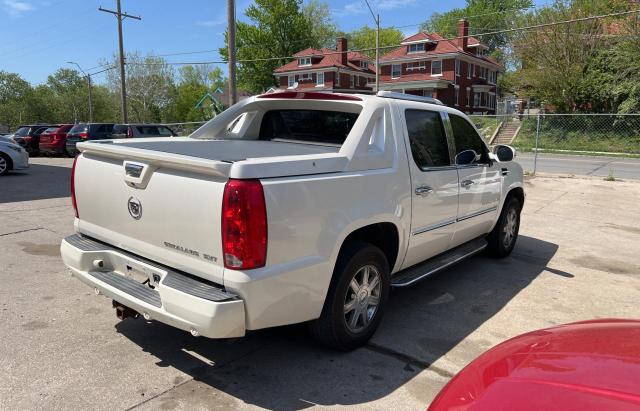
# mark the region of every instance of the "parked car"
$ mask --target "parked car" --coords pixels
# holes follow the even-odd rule
[[[79,152],[76,148],[76,144],[81,141],[100,140],[111,139],[114,125],[113,123],[78,123],[71,128],[68,132],[65,144],[66,151],[69,156],[76,156]]]
[[[113,301],[120,318],[140,315],[210,338],[240,337],[250,330],[308,321],[312,332],[324,345],[349,350],[365,343],[374,333],[382,318],[390,287],[404,287],[484,250],[496,257],[507,257],[515,245],[524,198],[522,169],[513,159],[516,152],[508,146],[498,146],[492,153],[467,116],[430,98],[381,91],[376,96],[306,92],[282,92],[250,97],[231,107],[184,139],[121,139],[81,143],[71,174],[76,234],[61,241],[61,256],[73,275]]]
[[[63,125],[46,128],[40,136],[39,147],[40,152],[46,154],[68,154],[66,150],[66,145],[67,133],[73,126],[73,124],[63,124]]]
[[[29,167],[29,156],[26,150],[18,144],[11,138],[7,137],[0,137],[0,175],[5,175],[12,170],[22,170]]]
[[[158,137],[173,137],[178,135],[171,129],[167,126],[159,124],[115,124],[113,131],[113,138],[135,138]]]
[[[483,411],[508,410],[532,411],[537,410],[555,411],[574,410],[589,411],[612,410],[640,410],[640,320],[600,319],[563,325],[527,333],[508,340],[484,353],[459,372],[440,392],[429,407],[429,411],[462,411],[466,410]]]
[[[41,133],[48,128],[56,125],[52,124],[36,124],[34,125],[25,125],[18,128],[14,134],[14,140],[24,148],[25,148],[30,155],[37,155],[39,152],[39,141]]]

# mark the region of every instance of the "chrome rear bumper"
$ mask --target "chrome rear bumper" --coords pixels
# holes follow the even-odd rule
[[[61,245],[61,254],[64,262],[74,276],[95,289],[99,293],[137,311],[147,319],[153,319],[190,332],[195,335],[200,335],[212,338],[222,338],[239,337],[245,335],[245,312],[244,303],[237,295],[227,292],[220,286],[196,277],[170,269],[141,257],[84,236],[76,234],[65,238]],[[131,278],[133,272],[149,280],[144,284]]]

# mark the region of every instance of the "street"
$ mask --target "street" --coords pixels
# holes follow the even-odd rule
[[[640,179],[640,158],[601,157],[591,156],[548,154],[541,153],[538,155],[537,168],[537,172],[557,174],[578,175],[605,177],[611,175],[617,179]],[[522,166],[525,171],[533,171],[534,163],[534,153],[518,153],[516,159]]]
[[[252,332],[242,339],[211,340],[143,319],[118,321],[110,302],[69,275],[59,256],[60,240],[73,232],[73,212],[69,196],[70,158],[34,158],[30,170],[0,178],[0,339],[3,343],[0,365],[5,377],[0,380],[0,409],[267,409],[290,410],[315,407],[335,409],[424,410],[447,381],[479,354],[504,340],[527,331],[580,320],[609,317],[639,318],[637,299],[640,283],[638,259],[640,227],[636,212],[640,194],[640,182],[577,178],[537,177],[526,180],[527,195],[518,242],[512,256],[499,261],[479,255],[414,286],[392,291],[386,316],[378,332],[365,347],[345,354],[320,347],[309,337],[303,324]]]

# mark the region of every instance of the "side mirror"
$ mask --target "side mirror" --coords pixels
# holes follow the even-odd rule
[[[456,165],[464,165],[471,164],[478,158],[478,154],[473,150],[471,149],[466,150],[462,151],[456,155],[455,160]]]
[[[516,150],[512,147],[508,145],[498,145],[494,147],[493,152],[501,162],[505,162],[512,161],[516,156]]]

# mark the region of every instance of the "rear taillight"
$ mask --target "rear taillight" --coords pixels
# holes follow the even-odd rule
[[[259,180],[235,180],[231,179],[226,184],[223,197],[222,214],[222,241],[225,267],[232,269],[250,269],[262,267],[266,264],[267,239],[267,221],[265,199],[262,185]]]
[[[71,195],[72,203],[74,210],[76,219],[80,217],[79,216],[76,199],[75,190],[75,173],[78,156],[76,156],[73,163],[71,174]]]
[[[133,138],[133,132],[131,127],[128,127],[127,132],[127,138]]]
[[[79,136],[79,137],[83,139],[87,139],[88,137],[88,133],[84,132],[77,135]]]

